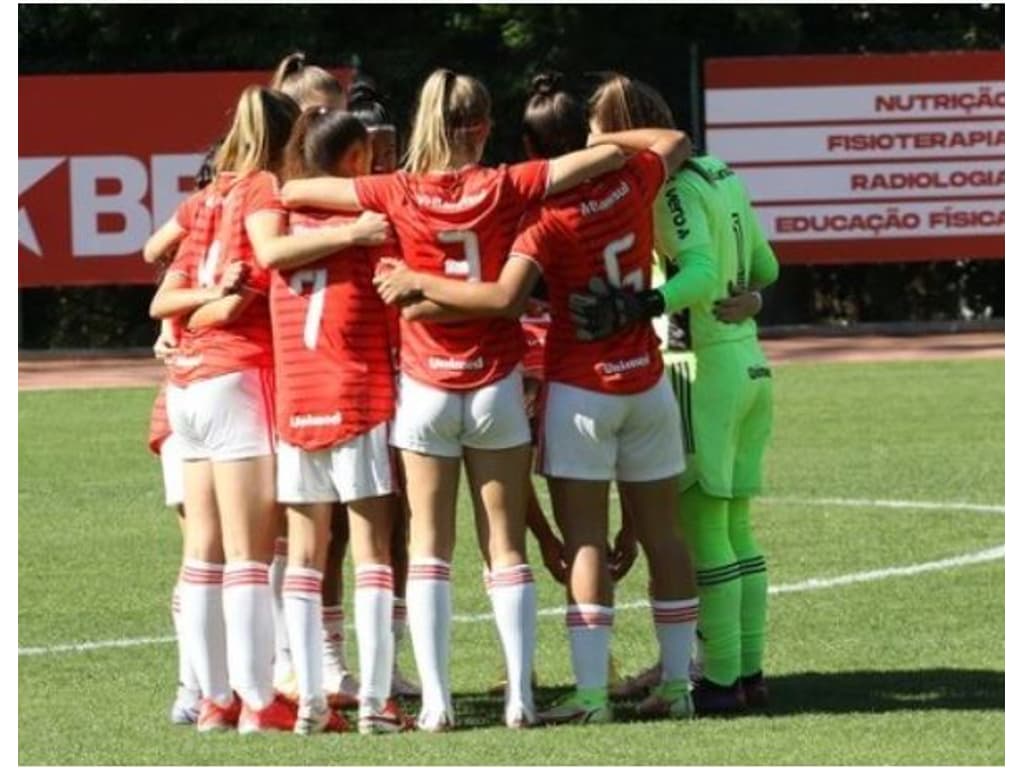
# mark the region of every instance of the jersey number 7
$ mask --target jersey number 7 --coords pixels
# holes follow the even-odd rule
[[[316,349],[325,299],[324,294],[327,282],[327,268],[299,270],[292,274],[289,283],[289,287],[294,294],[301,295],[304,291],[304,287],[308,284],[312,288],[309,299],[304,326],[303,339],[305,347],[310,350]]]

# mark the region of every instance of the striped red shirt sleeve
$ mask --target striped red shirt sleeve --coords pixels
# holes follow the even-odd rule
[[[524,204],[536,203],[542,201],[546,195],[549,181],[549,160],[533,160],[509,166],[508,173],[511,184],[516,193]]]

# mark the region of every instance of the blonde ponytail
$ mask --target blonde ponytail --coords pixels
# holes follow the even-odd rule
[[[627,130],[634,128],[675,128],[675,122],[668,104],[657,90],[647,84],[620,74],[614,74],[597,89],[590,100],[591,117],[597,124],[602,132],[613,132]]]
[[[272,89],[281,91],[295,100],[301,109],[319,105],[340,108],[345,107],[345,96],[343,88],[335,76],[321,67],[308,63],[306,53],[298,51],[287,56],[280,62],[270,83]]]
[[[217,173],[226,172],[246,173],[257,170],[277,170],[293,124],[299,113],[298,107],[290,97],[282,93],[255,85],[245,88],[239,100],[232,125],[214,159],[214,168]]]
[[[489,123],[491,102],[488,92],[481,82],[474,78],[444,69],[437,69],[429,76],[421,88],[405,163],[406,169],[414,174],[449,168],[457,151],[473,150]]]

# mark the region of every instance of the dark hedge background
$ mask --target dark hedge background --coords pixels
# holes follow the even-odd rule
[[[283,54],[299,48],[323,66],[356,65],[377,79],[404,127],[418,86],[431,69],[441,65],[478,75],[491,89],[497,125],[488,153],[492,160],[519,158],[518,121],[529,77],[551,67],[575,76],[615,68],[650,82],[665,94],[681,124],[699,136],[691,89],[703,58],[715,56],[889,52],[1003,48],[1005,21],[1002,5],[786,5],[423,5],[101,6],[19,5],[19,74],[237,69],[271,69]],[[786,267],[764,310],[764,324],[820,323],[842,325],[870,322],[965,320],[1004,316],[1004,262],[965,261],[881,266]],[[152,289],[135,287],[19,290],[23,348],[149,346],[155,331],[144,312]]]

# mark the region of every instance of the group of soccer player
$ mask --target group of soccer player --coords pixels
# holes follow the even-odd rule
[[[148,241],[144,256],[168,264],[150,308],[162,326],[155,352],[167,362],[168,381],[155,406],[150,445],[162,457],[168,504],[181,509],[183,562],[174,597],[180,683],[171,718],[201,730],[341,732],[352,728],[340,710],[357,706],[359,732],[448,731],[457,724],[450,687],[451,584],[459,479],[465,468],[484,571],[505,662],[505,725],[611,721],[609,666],[614,582],[631,567],[638,543],[645,553],[659,658],[654,666],[619,687],[650,718],[736,713],[768,702],[762,668],[767,587],[764,559],[750,530],[749,501],[760,489],[760,468],[771,425],[771,377],[755,333],[761,288],[776,280],[777,265],[736,174],[713,156],[696,157],[660,94],[639,81],[612,74],[586,99],[549,75],[535,77],[521,121],[525,163],[481,165],[492,122],[489,92],[473,77],[437,69],[420,90],[402,170],[398,170],[397,131],[373,85],[360,78],[346,92],[329,73],[294,54],[283,61],[270,87],[247,87],[197,189]],[[576,690],[539,713],[533,699],[537,607],[533,572],[527,560],[527,529],[537,537],[545,566],[566,588],[566,615]],[[345,660],[340,565],[351,544],[359,684]],[[690,352],[665,364],[653,320],[688,310]],[[403,678],[394,659],[407,622],[421,688]],[[531,482],[531,463],[547,479],[557,533],[547,521]],[[624,524],[609,547],[609,482],[618,486]],[[418,718],[404,713],[396,697],[421,696]],[[660,267],[667,279],[654,289],[651,275]]]

